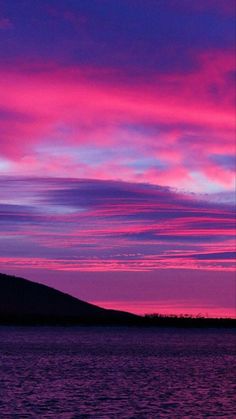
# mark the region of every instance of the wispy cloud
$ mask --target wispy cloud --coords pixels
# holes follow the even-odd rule
[[[0,260],[3,265],[9,264],[24,266],[62,270],[101,271],[113,270],[124,271],[148,271],[160,268],[200,268],[226,271],[233,269],[234,221],[234,209],[232,205],[224,203],[219,204],[199,199],[197,195],[187,195],[168,188],[153,185],[108,181],[49,178],[37,179],[20,179],[8,178],[6,197],[9,204],[1,204],[1,224],[4,235],[1,240],[4,257]],[[18,204],[15,192],[17,188],[19,195],[24,195],[26,186],[28,205]],[[4,202],[4,190],[1,198]]]
[[[20,174],[41,176],[46,172],[54,176],[73,176],[103,179],[120,179],[133,182],[147,182],[177,187],[181,185],[188,190],[214,191],[233,188],[233,178],[232,154],[235,150],[234,137],[235,124],[233,90],[228,75],[234,68],[234,57],[229,53],[211,54],[199,57],[199,67],[188,74],[164,74],[152,79],[150,87],[140,81],[134,87],[127,80],[117,84],[117,75],[108,78],[97,68],[95,79],[82,68],[65,69],[57,68],[43,71],[23,70],[1,70],[1,92],[0,105],[2,170],[7,174]]]

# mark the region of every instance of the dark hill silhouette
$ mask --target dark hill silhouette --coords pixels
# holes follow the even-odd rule
[[[109,324],[116,323],[120,324],[124,323],[127,324],[135,322],[141,317],[132,314],[120,311],[104,309],[92,304],[83,301],[42,284],[35,283],[25,279],[4,274],[0,274],[0,323],[10,324],[14,324],[57,323]]]
[[[187,328],[192,327],[202,328],[211,327],[225,327],[230,328],[235,327],[236,319],[194,317],[188,316],[166,316],[157,314],[147,315],[144,317],[121,311],[105,309],[83,301],[45,285],[40,284],[21,278],[4,274],[0,274],[0,324],[11,325],[43,325],[77,325],[125,325],[169,327],[183,327]]]

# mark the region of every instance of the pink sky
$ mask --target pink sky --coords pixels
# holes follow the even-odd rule
[[[235,197],[235,64],[234,3],[215,0],[204,2],[171,1],[149,2],[142,0],[134,5],[134,1],[108,1],[80,2],[52,1],[49,8],[47,0],[21,8],[15,0],[9,3],[5,2],[0,10],[0,27],[2,58],[0,65],[0,218],[1,227],[0,248],[0,270],[45,283],[77,296],[104,306],[125,309],[135,312],[183,313],[233,316],[235,303]],[[186,282],[185,277],[199,285],[199,293]],[[135,280],[140,291],[135,291]],[[218,298],[219,294],[225,295],[223,300]]]

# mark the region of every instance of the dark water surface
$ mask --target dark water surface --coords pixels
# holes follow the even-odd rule
[[[0,418],[155,418],[235,418],[234,398],[235,390],[235,332],[231,330],[195,330],[124,328],[100,327],[94,328],[78,327],[70,328],[42,327],[28,328],[0,327]]]

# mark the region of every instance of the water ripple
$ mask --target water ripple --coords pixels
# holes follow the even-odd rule
[[[45,327],[27,328],[0,327],[0,418],[7,418],[118,418],[181,418],[235,418],[234,398],[235,390],[235,332],[231,330],[193,330],[121,328],[104,327],[90,328],[49,328]]]

